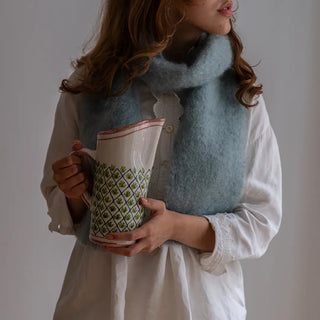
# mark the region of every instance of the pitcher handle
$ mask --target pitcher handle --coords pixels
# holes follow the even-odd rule
[[[89,157],[95,161],[96,161],[96,150],[92,150],[87,148],[83,148],[77,151],[73,151],[69,154],[78,153],[83,154]],[[92,196],[90,195],[88,191],[85,191],[81,196],[82,199],[89,209],[91,206],[92,200]]]

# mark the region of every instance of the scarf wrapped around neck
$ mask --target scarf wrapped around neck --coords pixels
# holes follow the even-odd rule
[[[167,209],[191,215],[211,215],[221,212],[232,212],[233,208],[238,204],[243,191],[246,166],[246,150],[247,144],[249,111],[236,100],[237,83],[234,71],[231,68],[233,60],[233,56],[229,37],[225,35],[210,35],[203,33],[196,46],[189,52],[181,63],[169,62],[161,52],[152,60],[148,72],[140,78],[156,93],[172,91],[178,94],[182,106],[184,110],[175,138],[170,160],[170,182],[166,189],[166,196],[165,201]],[[98,132],[116,128],[134,123],[143,120],[141,114],[140,107],[134,93],[135,83],[123,96],[104,99],[91,95],[84,95],[79,106],[80,122],[80,138],[84,146],[92,149],[96,149],[96,138]],[[88,237],[90,225],[90,212],[88,209],[77,233],[78,239],[84,244],[91,245],[96,248],[100,246],[90,242]]]

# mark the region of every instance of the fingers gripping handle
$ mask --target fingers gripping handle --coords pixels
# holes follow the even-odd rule
[[[77,151],[73,151],[72,153],[76,153],[85,155],[89,157],[95,161],[96,161],[96,150],[92,150],[87,148],[83,148]],[[85,191],[81,196],[82,199],[87,206],[89,208],[90,208],[92,200],[92,196],[90,195],[88,191]]]
[[[95,161],[96,159],[96,150],[92,150],[87,148],[83,148],[78,151],[76,152],[80,153],[84,153],[83,154],[88,156]]]

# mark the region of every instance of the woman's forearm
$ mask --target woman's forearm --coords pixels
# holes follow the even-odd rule
[[[200,250],[209,252],[213,251],[215,244],[215,233],[208,220],[204,217],[183,214],[171,211],[173,219],[173,233],[172,240],[177,241],[186,245]]]
[[[84,215],[86,209],[86,205],[85,204],[81,199],[67,198],[66,198],[70,213],[74,224],[75,224],[79,223],[82,219]]]

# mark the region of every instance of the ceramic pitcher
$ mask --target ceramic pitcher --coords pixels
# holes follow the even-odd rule
[[[91,242],[106,243],[116,243],[120,245],[126,245],[134,243],[134,241],[117,241],[104,239],[107,234],[113,232],[123,232],[132,230],[141,226],[144,218],[144,208],[139,202],[140,197],[146,197],[158,142],[165,119],[150,119],[112,130],[97,133],[97,146],[96,150],[92,150],[85,148],[79,150],[95,160],[95,169],[92,195],[90,196],[87,192],[83,194],[83,199],[90,209],[91,215],[90,231],[89,238]]]

